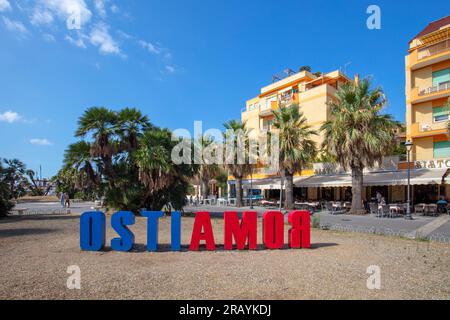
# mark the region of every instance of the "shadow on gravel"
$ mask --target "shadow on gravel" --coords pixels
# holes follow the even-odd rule
[[[259,251],[273,251],[288,250],[295,251],[299,249],[292,249],[285,245],[282,249],[278,249],[274,250],[266,249],[264,245],[258,243],[257,250],[236,250],[235,247],[232,251],[248,252]],[[338,246],[338,243],[312,243],[310,249],[300,249],[301,250],[314,250],[322,248],[329,247]],[[129,252],[133,253],[137,253],[148,252],[146,244],[134,244],[133,249]],[[156,253],[172,252],[170,244],[159,244]],[[229,250],[225,250],[223,244],[216,244],[216,248],[213,252],[230,252]],[[182,245],[180,252],[184,253],[185,252],[189,252],[189,245]],[[107,246],[101,252],[112,252],[111,247]],[[207,251],[204,245],[201,244],[199,252],[203,252]]]
[[[33,228],[20,228],[18,229],[4,229],[0,230],[0,238],[4,238],[18,236],[23,236],[38,235],[52,233],[59,231],[56,229],[37,228],[31,229]]]
[[[12,223],[27,220],[45,221],[46,220],[76,220],[80,218],[79,216],[56,215],[24,215],[22,216],[9,216],[5,218],[0,219],[0,224]]]

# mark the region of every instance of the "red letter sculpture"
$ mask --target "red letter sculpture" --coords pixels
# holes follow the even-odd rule
[[[248,238],[248,250],[255,250],[257,246],[257,212],[249,212],[243,212],[241,223],[239,221],[237,212],[224,212],[224,246],[225,250],[233,250],[233,235],[234,237],[237,250],[245,250],[245,245]]]
[[[197,212],[195,218],[193,230],[189,250],[192,251],[199,251],[199,245],[201,240],[204,240],[206,245],[206,249],[210,251],[215,250],[215,245],[212,227],[209,212]]]
[[[263,214],[263,241],[267,249],[281,249],[284,244],[284,216],[282,212],[276,211],[270,211]]]
[[[294,249],[303,248],[310,248],[310,211],[294,211],[288,214],[288,221],[292,228],[288,231],[289,247]]]

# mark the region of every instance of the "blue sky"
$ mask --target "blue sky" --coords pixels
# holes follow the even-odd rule
[[[448,1],[392,1],[348,1],[188,0],[148,1],[144,0],[0,0],[0,158],[21,158],[32,170],[43,166],[43,176],[51,176],[60,169],[66,145],[77,140],[73,137],[78,117],[90,106],[107,106],[115,110],[127,106],[140,108],[157,125],[173,129],[186,128],[192,131],[194,120],[202,120],[205,128],[220,128],[226,120],[238,118],[246,100],[258,94],[259,88],[270,83],[271,75],[289,67],[294,70],[303,65],[310,65],[314,71],[326,72],[345,67],[348,75],[371,76],[375,84],[383,86],[389,100],[387,111],[403,122],[405,113],[404,80],[404,58],[409,40],[430,22],[450,14]],[[381,30],[369,30],[366,26],[366,9],[371,3],[381,7]],[[75,9],[80,13],[81,30],[68,30],[66,21]]]

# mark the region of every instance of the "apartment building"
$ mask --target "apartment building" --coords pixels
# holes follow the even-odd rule
[[[413,160],[425,161],[439,159],[450,159],[450,144],[447,126],[450,112],[448,102],[450,95],[450,15],[431,23],[409,42],[409,50],[406,59],[406,115],[407,139],[414,143],[412,154]]]
[[[303,113],[312,129],[319,131],[320,127],[325,121],[329,120],[330,114],[330,110],[328,104],[334,96],[338,87],[347,82],[352,80],[338,70],[324,74],[313,74],[307,70],[296,72],[288,69],[282,74],[273,76],[273,83],[262,88],[257,96],[251,99],[246,102],[246,107],[241,116],[242,120],[246,122],[248,128],[252,129],[250,134],[257,136],[264,130],[270,130],[274,118],[272,111],[284,106],[296,103],[300,104],[300,109]],[[319,135],[313,138],[319,146],[322,141],[322,135]]]

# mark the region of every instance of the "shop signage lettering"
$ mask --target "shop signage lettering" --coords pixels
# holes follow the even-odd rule
[[[416,161],[414,167],[417,169],[445,169],[445,168],[449,169],[450,167],[450,159],[440,159],[438,160]]]
[[[237,212],[228,212],[224,213],[224,250],[230,250],[257,250],[258,218],[257,212],[251,211],[244,212],[240,220]],[[106,215],[102,212],[86,212],[81,215],[80,222],[80,248],[85,251],[101,251],[105,248],[106,226]],[[111,226],[118,236],[110,241],[112,251],[132,251],[136,239],[130,228],[135,222],[135,215],[128,211],[120,211],[111,216]],[[285,244],[285,215],[279,211],[268,211],[263,214],[262,240],[266,249],[282,249]],[[293,211],[288,214],[288,222],[290,226],[288,232],[288,245],[290,249],[310,248],[310,211]],[[190,251],[198,251],[203,243],[208,251],[216,250],[216,245],[209,212],[196,212],[189,248]],[[163,212],[154,212],[144,211],[140,214],[147,219],[147,251],[158,251],[158,221],[164,216]],[[177,212],[171,212],[171,251],[181,251],[181,214]]]

